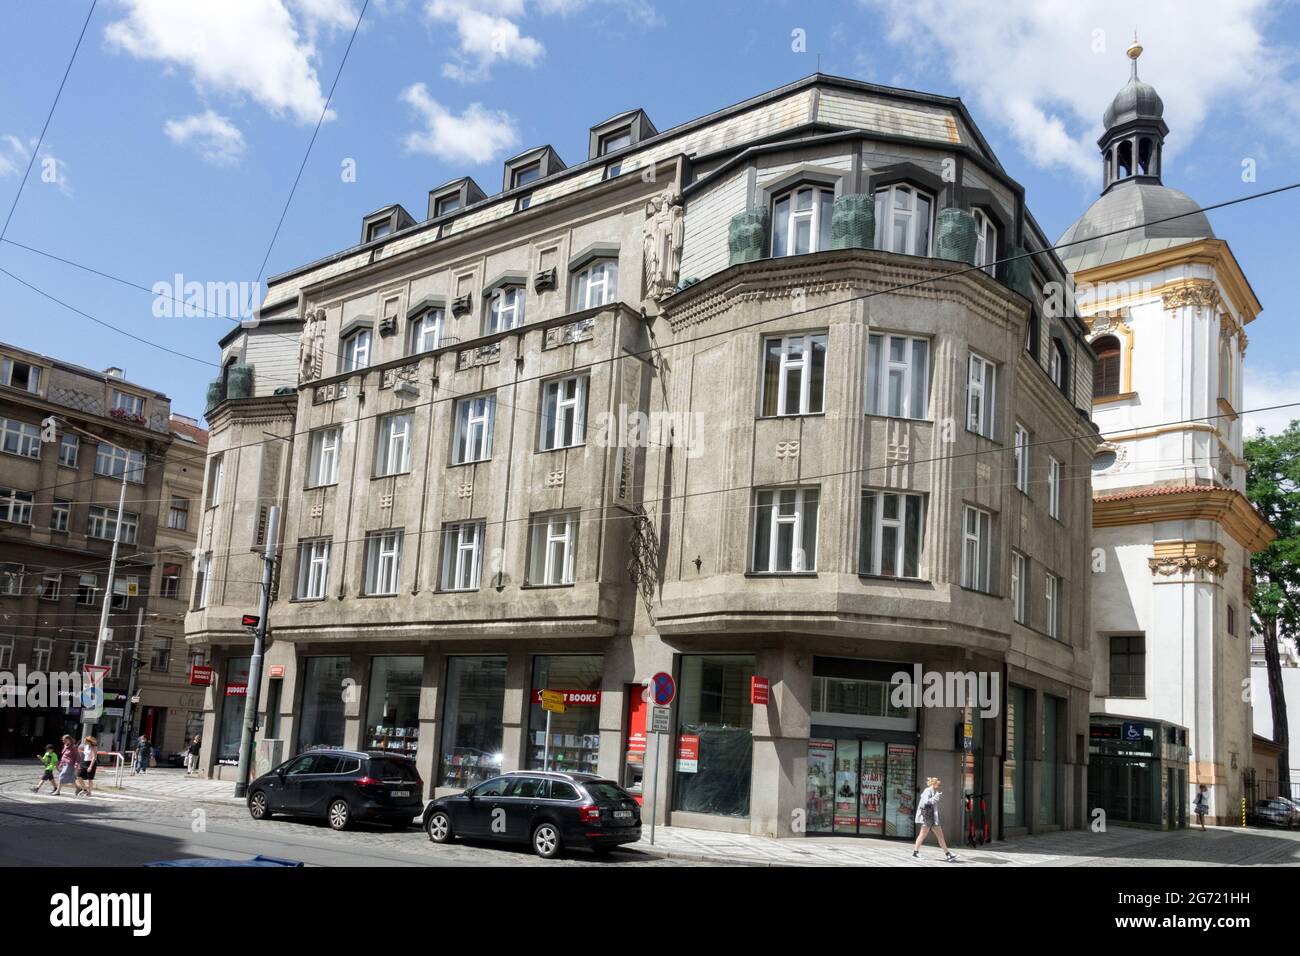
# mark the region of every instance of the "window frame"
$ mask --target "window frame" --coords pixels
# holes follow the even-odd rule
[[[0,488],[0,522],[28,526],[32,526],[32,517],[35,500],[33,492],[20,490],[12,488]]]
[[[1027,428],[1020,422],[1016,420],[1013,431],[1013,451],[1014,485],[1023,495],[1029,496],[1030,454],[1030,434]]]
[[[1027,589],[1030,562],[1028,557],[1021,552],[1013,549],[1011,559],[1011,595],[1013,615],[1013,621],[1024,626],[1028,626],[1028,615],[1029,611]]]
[[[975,265],[991,277],[995,277],[997,256],[997,242],[999,231],[998,223],[982,208],[976,207],[970,211],[976,222],[976,234]]]
[[[921,421],[929,420],[931,338],[887,332],[873,332],[868,335],[867,348],[866,393],[865,414],[876,416]],[[923,405],[920,414],[913,414],[913,400],[918,397],[915,378],[917,361],[916,352],[918,344],[924,351],[919,397]],[[890,383],[897,372],[902,380],[899,413],[895,415],[890,409]],[[895,340],[902,341],[904,349],[904,358],[901,362],[892,358],[892,347]]]
[[[489,335],[522,327],[526,321],[527,288],[521,283],[506,283],[493,290],[487,298],[487,318],[485,334]],[[508,313],[508,324],[501,318]]]
[[[44,367],[33,363],[13,358],[5,355],[0,365],[0,385],[19,391],[23,391],[36,395],[40,395],[40,381]],[[28,381],[26,385],[13,385],[13,375],[17,366],[25,366],[28,371]]]
[[[901,180],[880,186],[874,190],[876,230],[873,247],[880,250],[897,254],[932,257],[935,239],[936,196],[928,190],[909,181]],[[892,248],[895,216],[901,212],[908,217],[907,235],[905,241],[907,248],[901,250]],[[925,249],[919,252],[914,251],[917,242],[916,227],[921,218],[918,214],[919,201],[922,197],[927,201],[926,244]],[[894,195],[901,191],[911,195],[910,209],[905,210],[895,210]],[[882,202],[882,193],[886,198]]]
[[[993,555],[993,513],[985,509],[967,504],[963,505],[961,531],[962,538],[961,557],[961,586],[966,589],[992,595],[993,577],[992,573]],[[972,533],[970,520],[975,517],[975,528]]]
[[[1108,634],[1107,660],[1108,664],[1107,677],[1108,684],[1106,696],[1111,697],[1131,699],[1147,699],[1147,643],[1145,634]],[[1140,683],[1140,693],[1116,693],[1115,680],[1115,661],[1116,657],[1115,644],[1117,640],[1125,641],[1125,649],[1119,656],[1126,660],[1126,673],[1119,675],[1126,680],[1125,690],[1130,692],[1134,689],[1131,682],[1137,677]],[[1141,673],[1137,675],[1132,673],[1131,663],[1134,657],[1141,657],[1142,663]],[[1133,652],[1132,641],[1141,641],[1141,652]]]
[[[1049,570],[1045,574],[1045,600],[1044,633],[1049,637],[1055,640],[1060,640],[1061,614],[1060,604],[1062,599],[1063,579]]]
[[[482,518],[445,524],[443,530],[442,567],[439,582],[439,590],[447,592],[472,592],[481,589],[483,546],[486,530],[486,522]],[[472,530],[471,536],[465,533]]]
[[[80,440],[77,435],[65,433],[60,438],[57,454],[57,464],[62,467],[77,468],[79,457]],[[71,456],[65,453],[71,448]]]
[[[41,456],[41,430],[39,426],[16,419],[0,418],[0,451],[13,456],[39,460]],[[11,439],[14,447],[10,449]]]
[[[414,425],[414,412],[404,411],[380,416],[376,425],[375,448],[372,476],[376,479],[410,473]],[[402,429],[398,430],[397,424],[402,423]]]
[[[821,512],[820,485],[756,487],[752,508],[750,562],[750,573],[756,575],[791,575],[816,574]],[[781,567],[780,540],[780,528],[787,525],[791,527],[790,537],[791,551],[788,557],[789,568]],[[768,520],[766,567],[760,567],[759,554],[761,541],[760,522]],[[807,513],[810,503],[816,513],[811,530],[811,549],[807,548]],[[787,493],[793,493],[792,512],[787,515],[780,510],[786,506],[783,496]],[[810,549],[812,553],[810,562],[807,555]]]
[[[589,373],[584,373],[549,379],[542,383],[542,411],[539,421],[538,450],[544,452],[584,446],[585,442],[586,413],[589,388]],[[574,393],[572,397],[562,394],[569,383],[574,383]],[[567,430],[571,439],[567,442],[562,439]]]
[[[320,537],[300,540],[298,544],[298,562],[296,570],[294,596],[294,601],[317,601],[326,599],[328,592],[329,567],[332,548],[332,537]]]
[[[54,498],[51,504],[51,517],[49,530],[59,533],[70,533],[72,500]],[[61,520],[55,520],[61,514]]]
[[[787,418],[825,414],[826,372],[828,353],[828,334],[825,330],[763,336],[762,342],[760,381],[760,418]],[[799,374],[798,407],[793,411],[786,411],[789,395],[788,381],[791,370]],[[769,390],[769,375],[773,362],[774,354],[771,349],[772,343],[778,343],[775,358],[775,396]],[[820,354],[820,388],[817,395],[813,396],[813,383]],[[802,343],[797,359],[792,358],[795,343]]]
[[[604,307],[616,303],[618,298],[619,261],[617,257],[601,256],[586,263],[572,274],[571,285],[573,300],[570,311],[575,312]],[[598,301],[593,294],[593,289],[600,289],[600,295]],[[600,273],[598,281],[596,275],[598,269]]]
[[[1062,462],[1053,456],[1049,455],[1048,474],[1047,478],[1048,488],[1048,513],[1051,518],[1061,521],[1061,490]]]
[[[370,367],[371,350],[373,343],[373,330],[369,327],[362,327],[353,330],[343,337],[340,352],[340,373],[352,373],[364,370]]]
[[[339,454],[341,447],[341,425],[330,425],[311,430],[308,446],[308,468],[306,488],[328,487],[338,483]],[[324,480],[322,465],[328,461],[329,465],[328,480]]]
[[[147,459],[146,453],[105,442],[97,443],[94,471],[96,476],[109,478],[120,481],[123,473],[118,470],[119,463],[126,472],[127,483],[144,484]],[[104,461],[109,463],[106,471],[103,465]]]
[[[863,488],[861,494],[858,574],[901,580],[925,580],[925,566],[926,496],[921,493],[872,488]],[[915,574],[907,574],[908,558],[907,552],[908,534],[912,511],[909,505],[914,501],[916,505],[915,521],[920,525],[914,538],[917,552],[914,557]],[[887,530],[894,531],[893,561],[894,573],[885,572],[884,538]],[[896,518],[886,517],[886,498],[896,499]],[[866,546],[870,532],[870,548]],[[867,527],[869,512],[871,528]],[[868,510],[868,498],[873,502]]]
[[[772,258],[821,252],[831,248],[831,221],[836,189],[827,183],[804,180],[772,195],[770,209],[771,234],[769,244],[769,253]],[[802,250],[796,248],[800,225],[806,221],[808,229],[808,249]],[[798,196],[806,190],[812,193],[808,208],[802,209],[797,207]],[[780,209],[783,203],[787,207],[783,213]]]
[[[530,534],[525,587],[567,587],[576,584],[576,564],[579,527],[579,511],[574,509],[535,513],[530,522]],[[563,546],[562,556],[556,561],[555,545]],[[558,569],[558,580],[555,573]]]
[[[970,351],[968,359],[967,394],[966,407],[966,425],[967,431],[995,441],[996,432],[997,364],[976,352]],[[972,428],[972,416],[978,401],[978,420]],[[974,376],[976,368],[982,370],[979,379]]]
[[[205,510],[210,510],[218,506],[224,475],[224,452],[220,452],[210,457],[205,491],[206,505]]]
[[[92,505],[88,508],[86,537],[113,542],[117,535],[118,514],[116,509],[111,509],[106,506]],[[121,544],[135,544],[139,528],[139,513],[123,512],[121,516],[123,529],[129,529],[129,535],[125,530],[120,539]],[[92,529],[102,527],[106,532],[111,523],[113,532],[105,534],[95,534]]]
[[[407,354],[412,356],[426,354],[440,348],[443,342],[445,329],[445,310],[441,307],[429,307],[408,323],[407,342]],[[433,344],[427,347],[423,347],[426,336],[430,332],[429,324],[432,319]]]
[[[464,465],[491,460],[495,417],[495,392],[489,392],[458,399],[453,407],[455,417],[452,440],[452,465]],[[482,411],[475,411],[473,403],[484,402]]]
[[[401,580],[401,563],[404,540],[404,530],[395,528],[366,533],[366,542],[363,587],[363,597],[382,597],[395,596],[400,592]],[[389,585],[392,590],[380,590],[380,585]]]

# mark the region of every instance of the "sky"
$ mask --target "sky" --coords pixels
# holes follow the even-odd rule
[[[1163,180],[1206,206],[1300,180],[1300,8],[1275,0],[1148,0],[1141,4],[1095,0],[842,0],[834,3],[749,0],[370,0],[342,71],[338,72],[365,0],[99,0],[0,248],[1,340],[92,368],[123,367],[128,379],[170,394],[175,412],[199,416],[231,318],[161,313],[157,283],[255,283],[358,242],[362,216],[396,201],[422,220],[430,187],[469,174],[490,194],[500,189],[503,159],[547,142],[569,163],[586,158],[588,127],[624,110],[641,106],[661,131],[817,71],[962,98],[1049,237],[1059,236],[1097,197],[1102,169],[1096,147],[1104,108],[1129,75],[1124,51],[1136,32],[1145,49],[1139,71],[1161,94],[1169,127]],[[1246,408],[1300,400],[1300,370],[1289,283],[1295,272],[1300,189],[1211,213],[1216,235],[1227,240],[1265,309],[1248,330]],[[0,1],[0,217],[8,213],[91,5],[90,0]],[[1247,426],[1278,430],[1300,409],[1248,416]],[[287,200],[337,75],[338,83],[292,199]],[[59,262],[53,255],[114,277],[117,281]]]

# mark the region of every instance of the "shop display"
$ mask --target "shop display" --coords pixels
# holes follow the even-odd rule
[[[810,739],[808,744],[807,773],[807,832],[814,833],[830,832],[832,828],[832,812],[834,797],[834,740]]]
[[[916,746],[891,743],[888,747],[887,766],[887,782],[885,836],[911,838],[915,831],[916,762]]]
[[[370,739],[369,749],[386,751],[410,756],[414,756],[418,747],[418,728],[397,727],[377,725],[369,728],[368,732]]]

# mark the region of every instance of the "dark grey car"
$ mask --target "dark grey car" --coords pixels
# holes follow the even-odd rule
[[[338,750],[312,750],[294,757],[249,785],[248,806],[253,819],[264,820],[275,814],[323,818],[336,830],[347,829],[354,821],[371,821],[385,823],[401,828],[408,826],[420,815],[423,799],[423,783],[411,759],[397,755]]]

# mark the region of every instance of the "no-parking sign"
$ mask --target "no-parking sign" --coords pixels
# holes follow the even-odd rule
[[[667,706],[674,700],[676,691],[676,685],[671,675],[665,672],[659,672],[652,677],[651,686],[654,702],[660,706]]]

